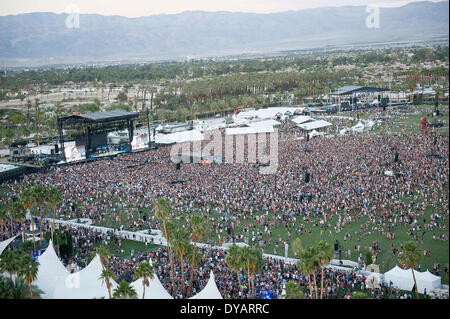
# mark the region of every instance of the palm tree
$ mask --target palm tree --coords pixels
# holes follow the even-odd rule
[[[8,210],[6,205],[2,203],[0,203],[0,227],[1,233],[6,235],[6,238],[10,238],[11,236],[8,230],[7,225],[8,215]],[[3,235],[2,235],[1,239],[4,240]]]
[[[182,291],[183,298],[186,294],[185,283],[185,274],[184,269],[186,257],[188,255],[190,247],[191,246],[188,239],[190,235],[185,231],[179,230],[175,231],[172,237],[172,241],[171,246],[172,244],[175,254],[176,258],[180,258],[182,282],[181,280],[182,287]]]
[[[107,269],[103,269],[101,275],[99,279],[102,279],[102,285],[104,281],[105,282],[108,290],[109,298],[110,299],[112,299],[111,292],[111,279],[114,279],[115,275],[114,274],[111,270]]]
[[[0,276],[0,299],[27,299],[31,298],[29,288],[24,280],[20,278],[16,278],[15,280],[8,278]],[[34,299],[39,299],[44,292],[37,287],[38,286],[32,285],[32,292]]]
[[[109,259],[110,253],[107,248],[106,246],[102,245],[100,246],[98,246],[95,251],[98,256],[99,254],[101,264],[103,269],[105,269],[105,263],[109,263]],[[95,258],[95,255],[94,256]]]
[[[42,231],[42,217],[43,207],[46,201],[47,201],[48,193],[49,193],[45,187],[41,185],[37,185],[33,187],[32,192],[34,199],[37,204],[39,209],[40,219],[39,221],[40,225],[40,248],[42,251],[42,240],[43,236]]]
[[[314,258],[315,252],[313,247],[309,247],[308,249],[301,250],[299,255],[300,259],[297,264],[299,271],[307,275],[309,284],[310,295],[313,300],[314,296],[311,279],[311,274],[315,273],[316,268]],[[317,296],[317,292],[315,296],[316,298]]]
[[[228,250],[225,259],[227,265],[230,269],[231,270],[235,272],[238,278],[239,286],[241,286],[240,275],[239,277],[242,268],[241,267],[241,249],[236,245],[232,245]]]
[[[118,286],[114,291],[113,295],[113,299],[135,299],[137,298],[137,294],[134,288],[127,282],[123,280],[122,280]]]
[[[18,278],[21,278],[28,284],[30,293],[31,299],[33,299],[33,295],[32,282],[36,280],[37,278],[38,270],[39,266],[39,262],[37,261],[32,257],[26,254],[25,254],[21,256],[20,261],[20,267],[17,273],[18,273]]]
[[[135,274],[136,279],[142,278],[143,289],[143,293],[142,298],[143,300],[145,297],[145,289],[146,285],[148,288],[149,284],[149,279],[153,279],[154,277],[155,272],[154,267],[148,262],[144,261],[140,263],[139,264]]]
[[[47,201],[51,206],[53,210],[53,216],[51,232],[51,238],[53,242],[53,237],[54,229],[56,214],[56,207],[58,203],[62,201],[62,193],[59,188],[54,187],[50,187],[47,191],[47,198],[46,196]]]
[[[410,241],[407,241],[403,246],[403,250],[400,252],[398,257],[400,262],[410,268],[411,268],[412,273],[414,281],[415,288],[416,298],[419,299],[418,290],[417,284],[414,272],[414,268],[418,266],[420,262],[421,258],[421,253],[418,247],[414,242]]]
[[[320,299],[323,299],[323,292],[324,272],[324,267],[328,265],[329,265],[331,258],[332,260],[333,254],[330,245],[326,242],[322,240],[318,243],[316,251],[317,255],[316,254],[318,264],[321,269],[321,292]]]
[[[207,234],[207,225],[204,221],[204,219],[201,214],[193,215],[189,221],[190,225],[190,237],[194,244],[193,249],[192,260],[191,265],[195,265],[196,247],[196,243],[199,242],[205,238]],[[193,278],[194,272],[194,266],[192,266],[191,269],[189,285],[188,295],[191,295],[192,291]]]
[[[32,190],[26,189],[25,189],[20,193],[21,202],[24,208],[24,210],[29,212],[30,214],[31,224],[33,227],[32,236],[33,234],[33,253],[36,254],[35,235],[35,231],[34,233],[35,228],[32,210],[35,203],[35,198],[33,193]]]
[[[286,285],[285,290],[287,295],[283,296],[283,299],[303,299],[305,298],[304,293],[299,285],[293,281],[289,281]]]
[[[175,294],[174,267],[173,260],[173,255],[172,248],[170,244],[171,240],[170,236],[171,234],[170,229],[168,226],[168,220],[172,213],[172,209],[168,200],[163,198],[161,198],[153,203],[154,207],[154,213],[155,217],[161,221],[163,225],[164,236],[166,239],[168,249],[170,266],[171,266],[172,292]]]
[[[11,210],[10,212],[13,220],[18,221],[21,225],[23,237],[23,240],[25,240],[25,231],[23,219],[24,220],[26,216],[26,210],[24,209],[24,205],[21,200],[16,200],[11,206]]]
[[[38,148],[40,146],[39,135],[39,109],[38,111],[39,105],[39,99],[35,98],[35,127],[37,140],[37,144]]]
[[[20,258],[20,251],[18,250],[7,250],[2,253],[0,261],[0,272],[2,273],[6,272],[10,274],[10,279],[12,279],[12,276],[17,273],[20,268],[19,262]]]

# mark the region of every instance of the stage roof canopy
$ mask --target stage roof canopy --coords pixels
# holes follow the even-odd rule
[[[72,121],[77,121],[93,123],[100,123],[107,122],[124,120],[136,118],[140,115],[138,112],[130,112],[123,110],[111,110],[113,111],[98,112],[82,114],[78,114],[72,115],[65,117],[61,117],[60,120],[67,121],[67,120]]]
[[[371,93],[384,91],[388,91],[390,89],[385,88],[381,88],[365,86],[346,86],[339,88],[334,92],[331,93],[331,95],[350,95],[354,93],[358,93],[362,92]]]

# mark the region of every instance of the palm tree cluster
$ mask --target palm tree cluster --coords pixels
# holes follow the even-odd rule
[[[188,224],[186,229],[177,229],[174,224],[169,221],[172,215],[172,208],[169,201],[163,197],[153,203],[155,217],[163,224],[163,234],[167,241],[167,245],[171,270],[172,290],[174,295],[176,291],[174,272],[174,258],[180,259],[182,282],[181,293],[183,297],[191,296],[194,276],[194,271],[196,266],[202,257],[198,252],[196,244],[208,236],[208,227],[200,213],[187,218]],[[190,277],[188,287],[186,287],[185,270],[186,262],[190,267]]]
[[[40,185],[37,185],[30,189],[24,189],[15,200],[12,200],[5,203],[0,203],[0,228],[7,238],[12,238],[16,230],[14,228],[14,222],[19,222],[24,239],[25,237],[25,222],[28,213],[32,216],[39,216],[40,228],[40,239],[43,239],[42,226],[43,215],[45,204],[49,204],[53,210],[53,221],[51,231],[52,235],[51,238],[53,241],[54,223],[56,216],[56,208],[58,203],[62,201],[62,193],[57,187],[44,187]],[[36,255],[36,242],[34,229],[36,229],[33,218],[31,218],[33,241],[33,251]],[[10,225],[10,230],[7,229],[8,220]],[[42,240],[40,240],[40,248],[42,251]]]
[[[238,278],[239,286],[242,286],[241,279],[241,273],[246,273],[248,281],[248,287],[250,296],[255,297],[255,290],[254,279],[256,274],[262,271],[265,263],[264,262],[262,252],[259,248],[245,247],[239,247],[233,244],[228,251],[225,261],[230,269],[235,272]]]
[[[320,293],[320,299],[323,299],[323,295],[324,273],[324,267],[328,265],[333,256],[332,250],[330,245],[325,241],[320,241],[317,245],[308,247],[309,248],[303,248],[299,239],[297,239],[296,244],[292,246],[296,251],[298,256],[300,257],[297,265],[299,270],[303,273],[308,277],[308,281],[311,299],[319,299],[318,287],[316,277],[319,270],[321,274]],[[311,281],[311,275],[314,278]]]
[[[9,278],[6,278],[0,275],[0,299],[11,299],[40,298],[42,291],[32,284],[37,278],[39,263],[23,249],[17,249],[15,250],[8,250],[3,252],[0,261],[0,273],[9,273]],[[26,284],[28,287],[28,291],[24,288]],[[16,278],[12,279],[14,275]]]

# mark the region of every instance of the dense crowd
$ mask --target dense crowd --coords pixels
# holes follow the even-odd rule
[[[258,165],[247,162],[202,165],[198,164],[181,164],[181,170],[177,170],[169,157],[171,147],[161,147],[155,150],[118,156],[114,158],[72,165],[53,167],[47,171],[26,175],[20,183],[11,182],[4,185],[8,188],[7,197],[11,198],[24,189],[36,184],[59,187],[63,192],[64,199],[57,209],[57,216],[67,219],[88,218],[98,225],[113,223],[129,230],[161,229],[161,225],[151,214],[153,201],[160,197],[168,198],[173,208],[171,220],[183,227],[187,216],[195,212],[201,212],[211,227],[213,236],[206,240],[209,244],[219,244],[218,234],[223,242],[242,242],[259,247],[267,253],[277,253],[280,246],[284,249],[285,239],[273,235],[273,229],[283,226],[290,240],[299,236],[310,236],[313,228],[317,227],[322,235],[340,233],[347,224],[360,224],[359,231],[345,234],[344,240],[360,239],[375,234],[393,240],[397,230],[406,227],[408,236],[419,243],[430,236],[435,240],[449,242],[445,234],[448,217],[448,136],[439,135],[435,148],[430,139],[418,134],[409,135],[403,134],[355,135],[337,136],[330,138],[315,138],[306,142],[297,138],[303,133],[284,122],[279,130],[278,163],[276,174],[261,174]],[[210,267],[214,267],[219,288],[223,296],[244,297],[247,292],[236,288],[236,275],[228,270],[221,251],[204,250],[204,264],[200,267],[193,286],[197,292],[208,280]],[[260,295],[265,291],[278,296],[283,282],[293,278],[305,286],[307,279],[292,266],[268,260],[263,274],[257,276]],[[364,285],[364,280],[356,276],[327,271],[326,296],[332,298],[342,289]],[[111,234],[108,238],[97,238],[85,230],[73,230],[77,255],[84,256],[95,242],[115,240]],[[170,284],[166,249],[162,248],[153,253],[158,266],[158,274],[165,285]],[[110,266],[119,274],[126,269],[134,267],[136,260],[150,256],[138,256],[127,264],[113,257]],[[400,177],[386,177],[385,170],[396,170]],[[379,296],[399,297],[394,293],[382,290]],[[272,147],[268,140],[263,144],[257,144],[269,152]],[[307,171],[312,176],[309,183],[303,182]],[[426,156],[433,152],[439,153],[443,158]],[[375,245],[371,250],[375,258],[379,250]],[[361,247],[355,246],[354,251],[361,257]],[[399,162],[394,162],[394,153],[399,154]],[[390,246],[395,256],[399,247]],[[170,184],[175,180],[184,180],[184,183]],[[351,249],[345,252],[350,257]]]

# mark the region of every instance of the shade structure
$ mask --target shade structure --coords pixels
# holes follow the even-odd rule
[[[301,115],[296,117],[295,117],[291,119],[294,123],[299,124],[301,124],[311,120],[314,120],[309,116]]]
[[[6,248],[18,235],[15,236],[1,242],[0,243],[0,256]]]
[[[58,257],[55,251],[51,239],[48,246],[42,255],[38,257],[39,267],[37,277],[35,284],[45,293],[41,296],[44,298],[51,298],[53,294],[57,281],[64,279],[71,273],[67,270],[64,266]]]
[[[92,261],[83,269],[58,280],[52,297],[54,299],[82,299],[105,298],[109,298],[108,290],[106,285],[100,278],[102,271],[102,267],[99,255],[96,255]],[[117,286],[117,283],[112,279],[110,279],[111,285],[111,294]]]
[[[203,133],[197,130],[186,130],[188,131],[177,132],[169,134],[157,134],[155,138],[155,143],[160,144],[165,144],[182,143],[187,142],[200,141],[204,139]]]
[[[251,127],[271,127],[276,126],[281,124],[281,123],[275,120],[269,119],[271,120],[266,120],[255,122],[249,123],[248,126]]]
[[[210,277],[207,284],[206,285],[199,293],[188,299],[223,299],[219,291],[215,282],[215,278],[213,273],[211,270],[210,275]]]
[[[411,269],[405,270],[395,266],[394,268],[384,274],[384,280],[388,285],[391,281],[394,287],[399,289],[408,291],[412,291],[414,284],[414,280],[412,274]],[[424,272],[419,272],[414,269],[414,275],[416,280],[417,286],[417,290],[419,293],[423,293],[426,287],[428,293],[432,290],[436,289],[441,287],[441,278],[432,274],[428,271]]]
[[[322,120],[319,120],[311,122],[296,125],[303,129],[307,131],[318,129],[330,126],[332,125],[332,123]]]
[[[226,135],[243,135],[252,134],[267,133],[271,133],[275,132],[273,126],[253,126],[251,127],[245,127],[227,128],[225,132],[226,132]]]
[[[424,289],[426,288],[428,294],[433,290],[442,288],[441,277],[434,275],[430,272],[428,270],[424,272],[415,272],[416,279],[419,290],[419,292],[423,293]]]

